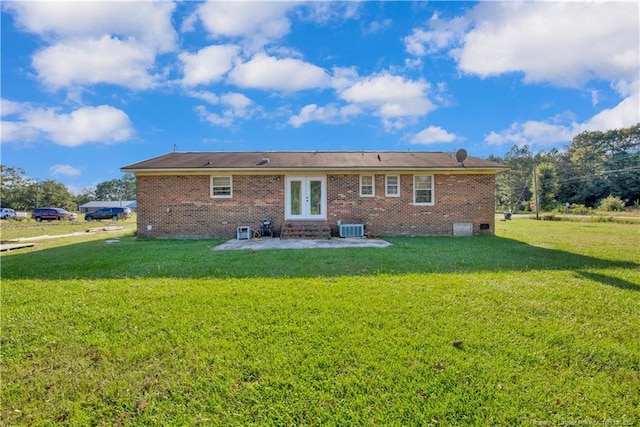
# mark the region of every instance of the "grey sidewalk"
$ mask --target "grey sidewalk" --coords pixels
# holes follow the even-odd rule
[[[260,239],[242,240],[230,240],[211,249],[216,250],[239,250],[248,249],[253,250],[276,249],[299,249],[322,248],[370,247],[374,247],[381,248],[391,246],[390,243],[383,240],[360,238],[336,238],[319,240],[303,239],[288,239],[282,240],[279,238],[264,237]]]

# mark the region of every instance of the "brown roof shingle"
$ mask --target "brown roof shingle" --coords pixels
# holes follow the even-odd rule
[[[418,169],[451,170],[477,169],[498,171],[509,169],[505,165],[475,157],[468,156],[462,164],[456,160],[456,152],[363,152],[173,152],[126,166],[121,169],[126,172],[159,171],[187,171],[211,169],[216,170],[337,170],[345,169],[370,170]]]

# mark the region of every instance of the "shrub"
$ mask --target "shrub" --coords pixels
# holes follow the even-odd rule
[[[589,208],[582,204],[573,204],[569,205],[559,205],[550,212],[556,214],[566,214],[583,215],[592,214],[594,209]]]
[[[539,218],[543,221],[557,221],[561,220],[561,218],[552,213],[548,213],[546,214],[542,214]]]
[[[606,211],[624,211],[625,207],[625,204],[623,200],[616,196],[610,195],[601,201],[599,206],[599,210]]]
[[[570,207],[570,212],[576,214],[589,214],[591,210],[591,209],[587,207],[583,204],[572,204]]]
[[[530,212],[532,211],[530,207],[529,201],[520,201],[516,206],[515,211],[518,212]]]

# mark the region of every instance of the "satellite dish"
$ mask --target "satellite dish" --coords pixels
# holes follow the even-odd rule
[[[462,164],[462,166],[464,166],[463,162],[467,157],[467,151],[464,149],[460,149],[456,151],[456,158],[458,162]]]

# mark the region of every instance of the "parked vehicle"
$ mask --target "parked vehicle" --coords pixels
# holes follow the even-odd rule
[[[15,219],[16,217],[16,213],[14,209],[6,208],[1,208],[0,211],[0,219]]]
[[[85,220],[88,221],[96,220],[109,219],[116,221],[121,219],[123,220],[131,217],[132,212],[130,208],[115,207],[117,208],[102,208],[97,210],[93,212],[89,212],[85,214]]]
[[[77,213],[67,211],[61,208],[45,207],[46,208],[35,208],[32,212],[31,218],[36,220],[34,221],[40,222],[44,220],[50,221],[55,220],[73,220],[77,218]]]

